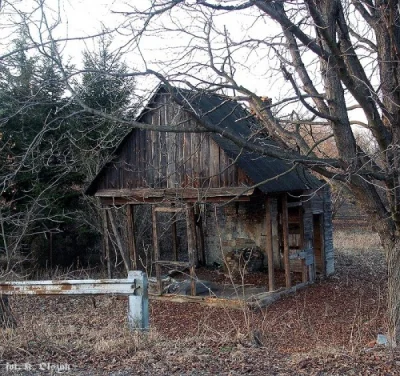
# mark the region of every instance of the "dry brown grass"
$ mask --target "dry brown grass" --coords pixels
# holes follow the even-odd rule
[[[372,251],[381,250],[381,245],[380,241],[379,236],[375,231],[370,228],[372,227],[365,224],[354,227],[350,226],[346,226],[342,224],[338,224],[337,228],[335,228],[334,235],[334,246],[336,251],[343,252],[361,252],[365,251],[369,252]]]
[[[283,299],[267,309],[257,311],[246,309],[241,311],[200,306],[196,304],[178,304],[153,301],[150,306],[151,330],[148,334],[129,332],[126,323],[127,300],[113,297],[99,297],[95,299],[84,297],[14,297],[11,303],[19,325],[16,329],[0,331],[0,359],[4,362],[29,363],[36,364],[42,362],[69,363],[74,369],[67,374],[87,375],[102,374],[129,375],[133,374],[164,375],[237,375],[248,374],[255,375],[362,374],[387,375],[396,374],[396,366],[400,366],[400,356],[378,348],[371,351],[369,344],[385,326],[386,276],[384,258],[377,235],[364,229],[343,228],[335,232],[335,246],[337,250],[337,273],[331,278]]]

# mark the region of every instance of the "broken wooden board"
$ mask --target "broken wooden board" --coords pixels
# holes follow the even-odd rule
[[[262,293],[257,295],[254,295],[249,299],[247,301],[248,306],[252,308],[257,309],[264,308],[272,304],[283,297],[297,292],[297,291],[306,287],[311,284],[308,282],[304,282],[306,283],[301,283],[294,286],[288,289],[283,288],[275,291]]]
[[[298,284],[288,289],[282,288],[274,291],[255,294],[246,299],[240,299],[239,297],[231,298],[212,296],[195,296],[175,294],[166,294],[160,295],[149,293],[149,299],[179,303],[196,303],[213,307],[236,309],[241,309],[245,308],[258,309],[264,308],[274,303],[283,297],[295,293],[311,284],[309,282]]]
[[[207,296],[208,297],[200,296],[183,295],[167,294],[161,295],[149,294],[149,299],[152,300],[164,301],[178,303],[196,303],[213,307],[235,309],[243,309],[246,305],[246,301],[239,299],[233,299],[213,297]]]

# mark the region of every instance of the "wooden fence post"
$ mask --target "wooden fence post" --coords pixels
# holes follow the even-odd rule
[[[147,277],[145,273],[141,271],[129,271],[128,276],[128,280],[131,280],[133,284],[137,286],[135,293],[129,296],[128,301],[128,323],[131,330],[149,330],[149,320],[148,297],[148,284]]]

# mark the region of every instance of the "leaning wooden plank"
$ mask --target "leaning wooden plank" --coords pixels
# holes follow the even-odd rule
[[[127,273],[130,269],[127,255],[126,254],[121,237],[116,226],[116,222],[111,209],[107,211],[111,225],[121,256]]]
[[[128,248],[129,252],[131,269],[136,270],[137,268],[137,262],[136,241],[135,237],[134,220],[134,209],[133,205],[129,204],[127,206],[126,214],[127,218],[126,223],[127,228],[128,244]]]
[[[247,300],[246,300],[249,305],[251,305],[263,299],[265,299],[273,295],[274,294],[284,291],[286,289],[283,287],[280,288],[273,291],[267,291],[260,293],[251,295]]]
[[[304,288],[311,283],[307,282],[305,283],[301,283],[294,286],[288,289],[279,290],[274,292],[260,294],[259,296],[252,296],[251,300],[248,300],[248,306],[255,309],[267,307],[283,297],[296,292],[299,290]]]
[[[107,268],[107,275],[110,280],[112,277],[112,272],[110,254],[110,253],[109,233],[108,228],[107,209],[106,209],[102,211],[103,227],[103,233],[104,249],[105,257]]]

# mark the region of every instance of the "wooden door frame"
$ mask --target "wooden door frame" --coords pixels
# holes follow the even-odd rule
[[[156,272],[156,276],[158,293],[162,295],[161,264],[164,262],[168,262],[175,265],[186,266],[190,268],[191,290],[191,295],[196,296],[196,276],[195,271],[197,255],[196,236],[194,208],[192,204],[188,203],[183,207],[158,207],[154,205],[152,207],[152,218],[153,240],[154,261]],[[186,219],[186,229],[189,263],[176,261],[172,262],[160,259],[160,254],[157,224],[157,213],[185,213]],[[172,227],[173,236],[176,236],[176,231]],[[173,243],[176,245],[176,238]],[[174,256],[176,256],[175,252]]]

